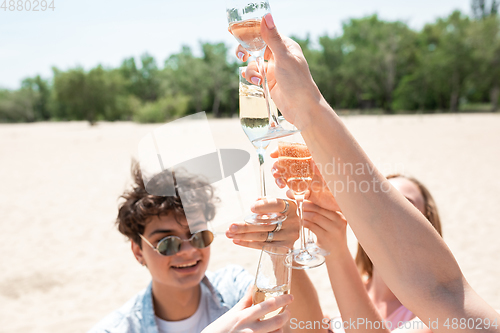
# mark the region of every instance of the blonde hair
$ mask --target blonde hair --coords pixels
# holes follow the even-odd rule
[[[439,234],[442,238],[442,230],[440,218],[438,212],[437,206],[432,196],[429,191],[421,182],[414,178],[405,176],[398,174],[394,174],[386,177],[387,179],[396,178],[403,178],[408,180],[414,183],[419,189],[421,193],[424,200],[425,210],[424,215]],[[373,264],[372,262],[360,244],[358,242],[358,249],[355,260],[357,266],[361,276],[366,276],[369,280],[372,276],[373,272]]]

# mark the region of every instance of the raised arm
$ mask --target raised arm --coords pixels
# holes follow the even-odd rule
[[[385,282],[403,304],[424,321],[437,319],[441,323],[454,318],[460,319],[487,320],[500,322],[500,317],[467,283],[455,259],[447,246],[418,210],[390,185],[377,169],[333,110],[321,95],[310,74],[307,64],[299,46],[289,39],[279,35],[269,14],[261,26],[263,36],[269,47],[266,56],[270,60],[268,74],[272,97],[285,117],[299,128],[322,174],[358,239],[380,273]],[[366,171],[345,174],[341,172],[327,172],[332,163],[362,168]],[[479,330],[467,328],[463,331],[498,332],[498,329],[481,326]],[[249,66],[247,77],[259,76],[254,66]],[[449,331],[445,326],[440,325],[434,332]]]
[[[369,297],[347,245],[346,229],[347,223],[339,209],[335,210],[334,206],[322,207],[308,200],[304,204],[304,214],[305,226],[315,233],[318,239],[318,245],[331,253],[326,258],[326,264],[331,284],[342,318],[343,326],[346,333],[357,332],[364,332],[368,333],[379,332],[390,332],[390,329],[385,325],[379,325],[384,321]],[[367,325],[368,322],[380,324],[376,325]],[[350,323],[355,323],[355,325],[350,325]]]

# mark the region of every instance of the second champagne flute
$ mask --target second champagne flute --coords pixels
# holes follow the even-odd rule
[[[265,141],[255,140],[266,133],[269,126],[267,114],[266,102],[264,98],[264,93],[262,88],[247,81],[242,75],[245,71],[247,67],[239,67],[239,95],[240,117],[240,122],[244,131],[256,150],[259,160],[259,176],[260,198],[265,198],[266,194],[265,171],[264,166],[266,149],[269,145],[269,141]],[[276,224],[285,220],[287,215],[271,213],[269,214],[252,214],[244,218],[246,223],[253,224]],[[276,108],[274,104],[271,99],[271,107]]]
[[[325,258],[318,252],[309,252],[307,246],[307,241],[303,224],[303,203],[305,195],[309,188],[314,176],[312,157],[299,132],[295,134],[281,139],[278,143],[279,161],[279,165],[283,173],[283,177],[294,196],[297,206],[297,213],[299,217],[300,225],[300,249],[293,251],[293,262],[292,267],[295,269],[309,269],[319,266],[325,262]]]

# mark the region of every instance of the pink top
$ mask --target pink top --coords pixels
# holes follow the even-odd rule
[[[415,316],[414,314],[403,305],[401,305],[401,306],[388,316],[385,320],[387,322],[391,321],[392,325],[392,330],[394,330],[405,323],[412,320]],[[389,327],[389,325],[386,326]]]
[[[395,330],[400,326],[409,321],[415,318],[415,315],[409,310],[404,306],[402,305],[392,313],[384,320],[385,324],[385,327],[392,329],[390,331]],[[330,332],[339,333],[344,333],[342,318],[340,317],[335,317],[331,319],[330,326]],[[389,321],[392,324],[388,324]]]

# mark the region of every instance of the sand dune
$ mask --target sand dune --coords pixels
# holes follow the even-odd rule
[[[105,315],[118,307],[149,282],[148,271],[134,261],[127,241],[116,231],[113,224],[117,211],[118,197],[129,183],[130,158],[135,155],[139,139],[159,125],[141,125],[130,123],[102,123],[92,128],[85,122],[0,125],[0,222],[2,230],[0,237],[0,260],[2,267],[0,274],[0,332],[84,332]],[[444,237],[473,288],[494,307],[500,309],[500,254],[500,217],[500,178],[498,174],[500,162],[500,114],[472,115],[380,116],[349,116],[342,118],[371,158],[385,173],[402,172],[417,177],[427,185],[435,197],[442,217]],[[258,251],[236,247],[224,237],[218,237],[212,247],[211,269],[217,269],[229,263],[239,263],[253,273],[257,264]],[[221,148],[239,148],[254,152],[235,118],[210,121],[217,146]],[[337,307],[323,266],[309,272],[321,294],[321,301],[326,312],[335,312]],[[246,199],[257,195],[253,179],[240,186]],[[283,195],[272,183],[268,182],[271,195]],[[349,245],[355,249],[355,238],[350,234]],[[256,164],[256,156],[252,155],[252,163]]]

